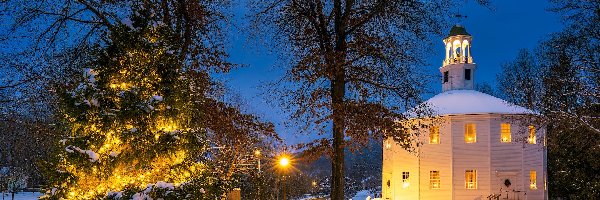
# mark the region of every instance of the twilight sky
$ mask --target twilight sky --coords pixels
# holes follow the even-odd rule
[[[493,4],[493,11],[470,2],[465,6],[460,8],[461,14],[468,16],[461,23],[473,37],[472,48],[472,55],[478,67],[474,75],[476,83],[488,82],[495,87],[496,75],[501,72],[501,64],[514,59],[518,51],[523,48],[533,49],[541,39],[547,38],[548,34],[560,31],[563,27],[557,15],[546,10],[549,6],[546,0],[495,0]],[[261,84],[279,79],[284,72],[282,68],[275,66],[275,57],[268,47],[254,45],[247,42],[247,33],[243,31],[234,31],[228,51],[233,62],[245,65],[245,67],[232,70],[231,73],[219,76],[233,92],[238,94],[244,101],[246,111],[257,115],[266,120],[274,123],[278,132],[288,145],[306,141],[315,136],[301,135],[295,134],[295,127],[287,127],[283,124],[287,119],[286,113],[261,95],[265,91],[260,88]],[[429,72],[439,74],[438,70],[444,57],[444,47],[440,36],[439,43],[435,47],[435,51],[427,57],[428,64],[422,67]],[[246,5],[239,3],[235,8],[236,21],[243,21],[243,15],[247,12]],[[432,80],[431,89],[437,93],[441,92],[441,85],[440,80]],[[426,99],[435,94],[426,94]]]

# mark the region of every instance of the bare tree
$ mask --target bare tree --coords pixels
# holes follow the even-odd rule
[[[286,75],[278,84],[277,97],[281,97],[284,106],[292,111],[292,119],[306,123],[303,130],[317,131],[323,138],[301,146],[308,155],[319,156],[323,153],[330,154],[332,161],[332,199],[344,199],[344,148],[356,149],[365,145],[372,139],[392,138],[406,148],[410,147],[410,134],[396,121],[405,119],[401,112],[418,104],[421,100],[420,95],[424,91],[426,80],[418,67],[424,63],[422,59],[428,48],[431,34],[441,34],[450,5],[460,2],[442,1],[391,1],[381,0],[371,1],[341,0],[289,0],[267,1],[257,0],[252,2],[253,9],[257,11],[253,16],[253,24],[259,34],[274,38],[272,45],[282,50],[281,58],[283,65],[288,66]]]

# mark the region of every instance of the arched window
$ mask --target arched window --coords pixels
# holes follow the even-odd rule
[[[454,58],[459,58],[463,55],[460,55],[464,52],[461,51],[461,44],[460,40],[456,40],[453,42]]]
[[[452,47],[450,43],[448,42],[446,46],[446,59],[450,59],[452,55]]]
[[[464,54],[464,61],[467,62],[468,62],[468,58],[470,57],[470,51],[469,47],[470,45],[468,40],[464,40],[462,43],[462,47]]]

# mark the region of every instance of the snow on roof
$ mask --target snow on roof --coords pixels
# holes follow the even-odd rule
[[[487,114],[491,113],[500,114],[534,114],[535,112],[520,106],[515,105],[499,98],[474,90],[450,90],[439,94],[424,102],[423,104],[428,106],[433,110],[436,115],[472,114]]]

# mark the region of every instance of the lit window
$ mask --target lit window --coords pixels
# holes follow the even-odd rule
[[[535,190],[537,189],[536,172],[535,170],[530,170],[530,188],[531,190]]]
[[[430,189],[439,189],[440,187],[440,175],[439,171],[430,171]]]
[[[477,189],[477,174],[476,170],[466,170],[465,175],[465,185],[466,189]]]
[[[536,144],[536,130],[534,126],[529,126],[529,130],[528,143],[531,144]]]
[[[404,188],[408,188],[410,184],[409,182],[410,178],[409,176],[409,172],[402,172],[402,180],[403,184],[402,187]]]
[[[476,141],[476,128],[475,124],[471,123],[465,125],[465,142],[468,143],[475,143]]]
[[[510,124],[508,123],[502,123],[501,126],[501,142],[506,143],[507,143],[511,142],[511,133]]]
[[[433,126],[431,127],[430,127],[429,144],[440,144],[439,131],[439,127],[437,126]]]

